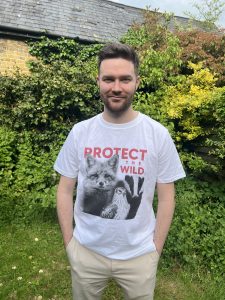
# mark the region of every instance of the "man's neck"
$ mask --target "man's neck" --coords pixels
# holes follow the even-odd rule
[[[103,115],[103,119],[108,122],[111,123],[120,124],[127,123],[132,121],[137,117],[138,113],[138,112],[133,110],[133,108],[129,108],[126,112],[124,112],[121,114],[115,114],[110,112],[105,108],[104,107]]]

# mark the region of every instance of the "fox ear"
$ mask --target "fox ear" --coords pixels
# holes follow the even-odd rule
[[[92,156],[89,154],[86,156],[86,161],[88,169],[92,167],[94,164],[95,166],[96,160],[93,156]]]
[[[116,154],[110,158],[107,163],[108,163],[108,164],[114,171],[115,172],[117,171],[119,160],[119,156]]]

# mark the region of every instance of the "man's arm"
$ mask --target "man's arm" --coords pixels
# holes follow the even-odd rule
[[[174,183],[158,183],[157,186],[158,201],[158,205],[156,219],[156,223],[154,235],[154,242],[156,246],[157,251],[160,255],[162,251],[172,220],[175,206],[175,200]]]
[[[63,176],[61,176],[60,179],[57,191],[57,211],[59,222],[61,229],[63,237],[65,247],[67,246],[72,237],[73,233],[73,193],[76,180],[74,179]]]

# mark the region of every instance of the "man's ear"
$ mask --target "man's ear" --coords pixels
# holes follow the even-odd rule
[[[98,86],[98,88],[100,84],[99,81],[99,75],[97,75],[96,80]]]
[[[141,81],[140,76],[137,76],[136,83],[136,91],[138,89],[140,82]]]

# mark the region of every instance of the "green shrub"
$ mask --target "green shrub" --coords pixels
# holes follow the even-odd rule
[[[36,216],[41,216],[49,209],[55,207],[55,199],[57,176],[53,169],[53,165],[62,142],[57,145],[48,145],[48,151],[37,146],[32,139],[32,134],[25,132],[21,135],[18,134],[3,127],[0,127],[0,181],[0,223],[18,222],[20,220],[25,220],[30,221]]]
[[[224,274],[225,266],[225,249],[224,245],[225,227],[225,218],[224,220],[225,209],[224,205],[225,201],[225,184],[217,183],[210,183],[194,180],[190,178],[178,183],[176,191],[176,208],[175,215],[164,251],[164,255],[166,260],[176,259],[180,263],[189,265],[194,271],[203,266],[206,270],[216,275],[218,279]]]
[[[139,53],[141,61],[140,75],[142,79],[140,88],[135,98],[134,107],[165,125],[170,131],[180,152],[182,160],[189,174],[214,180],[216,178],[222,179],[225,175],[225,158],[224,154],[225,144],[225,108],[223,80],[221,76],[223,72],[222,63],[224,59],[224,35],[215,35],[215,33],[202,33],[194,31],[176,34],[171,33],[168,29],[170,19],[165,16],[147,12],[143,24],[133,26],[122,40],[135,47]],[[196,40],[201,42],[198,48]],[[216,73],[220,65],[220,72]]]
[[[139,54],[141,65],[140,67],[141,83],[140,87],[141,91],[148,93],[158,91],[164,88],[164,86],[174,82],[179,74],[179,70],[182,62],[180,58],[181,54],[181,50],[177,36],[170,32],[168,29],[169,22],[171,18],[170,16],[158,14],[147,11],[145,14],[144,23],[141,25],[134,25],[122,39],[122,41],[134,47]]]
[[[174,131],[174,137],[182,152],[182,158],[184,163],[193,174],[202,176],[205,172],[216,177],[223,178],[225,174],[225,88],[219,88],[215,86],[216,79],[210,71],[202,68],[202,64],[195,65],[190,63],[189,68],[193,70],[193,74],[185,76],[178,84],[167,87],[163,101],[162,112],[164,109],[164,117],[167,113],[167,120],[175,124]]]
[[[8,128],[0,126],[0,213],[0,223],[6,223],[14,217],[14,208],[15,210],[13,199],[13,192],[10,187],[13,185],[14,179],[14,170],[16,165],[17,155],[17,151],[16,147],[17,141],[17,136],[15,132],[8,130]]]
[[[224,32],[221,31],[219,34],[211,31],[206,31],[193,30],[189,31],[178,31],[177,35],[180,41],[180,44],[182,48],[182,52],[181,56],[182,60],[182,74],[190,74],[190,71],[188,67],[188,62],[197,63],[202,62],[205,68],[209,68],[212,73],[215,73],[218,79],[216,83],[217,86],[225,86],[225,37]]]
[[[69,131],[74,124],[98,113],[102,106],[98,98],[98,89],[96,83],[97,68],[96,61],[96,53],[101,45],[82,45],[70,40],[63,39],[55,41],[44,38],[38,43],[33,44],[31,50],[40,60],[30,62],[30,75],[25,75],[15,72],[14,77],[0,76],[0,100],[1,126],[5,128],[5,133],[0,133],[2,140],[2,145],[0,163],[3,170],[0,174],[0,179],[4,182],[1,186],[1,210],[7,211],[1,215],[2,220],[8,221],[24,219],[30,220],[35,216],[41,216],[42,212],[55,207],[56,175],[53,169],[53,164],[60,149]],[[9,136],[12,131],[15,135]]]

